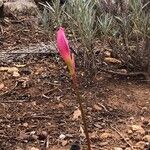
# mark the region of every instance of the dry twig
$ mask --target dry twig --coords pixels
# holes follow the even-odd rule
[[[110,125],[110,126],[122,139],[129,145],[132,150],[134,150],[133,146],[126,140],[126,138],[118,131],[119,130],[114,127]]]

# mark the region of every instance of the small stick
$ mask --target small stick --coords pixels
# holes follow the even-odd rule
[[[91,150],[90,137],[89,139],[88,127],[87,126],[85,113],[83,109],[82,101],[82,97],[80,96],[77,84],[76,75],[73,75],[72,78],[74,89],[76,93],[77,97],[77,102],[78,102],[81,113],[83,123],[84,127],[84,130],[87,142],[88,150]]]
[[[111,126],[110,126],[117,134],[118,132],[118,136],[119,134],[121,138],[129,145],[132,150],[134,150],[133,146],[129,143],[126,139],[115,127]]]
[[[31,102],[28,100],[9,100],[7,101],[1,101],[0,103],[18,103],[27,102]]]
[[[23,119],[53,119],[51,117],[47,116],[29,116],[27,117],[23,117]]]
[[[97,104],[100,105],[107,113],[108,111],[104,105],[100,103]]]

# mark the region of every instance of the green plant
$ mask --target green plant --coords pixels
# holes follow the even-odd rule
[[[149,42],[150,36],[150,30],[149,28],[150,24],[149,13],[144,10],[144,9],[147,4],[143,5],[141,0],[135,1],[136,0],[131,0],[128,7],[130,13],[119,16],[114,17],[119,30],[118,30],[120,35],[120,39],[116,39],[114,36],[111,46],[114,51],[113,51],[122,62],[123,64],[126,68],[128,72],[131,72],[137,74],[143,74],[149,81],[150,71],[149,73],[150,64],[150,60],[149,62],[150,56]]]
[[[75,0],[69,3],[70,7],[70,9],[69,13],[71,17],[71,21],[76,27],[76,29],[82,42],[87,49],[91,49],[90,48],[92,44],[96,29],[95,31],[94,27],[95,19],[95,14],[94,7],[95,3],[91,0],[83,1],[85,0]],[[72,27],[71,25],[70,27]],[[73,28],[72,29],[73,31]]]
[[[44,8],[44,9],[40,17],[41,20],[43,24],[46,28],[47,29],[50,31],[54,31],[55,28],[63,24],[63,23],[65,19],[65,12],[64,14],[65,8],[65,4],[61,5],[60,2],[60,0],[52,0],[52,3],[51,4],[47,2],[45,3],[47,4],[41,3],[40,3]]]
[[[90,0],[71,0],[73,1],[68,1],[68,5],[66,11],[66,13],[68,17],[68,26],[72,32],[75,37],[79,37],[81,43],[82,43],[84,50],[85,58],[84,56],[84,61],[86,65],[87,67],[88,65],[86,64],[91,64],[90,60],[94,61],[94,57],[93,59],[89,59],[89,57],[92,58],[93,56],[93,46],[96,33],[95,18],[95,12],[94,8],[96,3],[96,1]]]
[[[112,31],[113,27],[112,29],[113,25],[112,27],[113,20],[113,16],[108,13],[104,14],[106,13],[102,14],[99,18],[98,16],[98,22],[99,30],[102,36],[107,37],[108,36],[112,36]]]

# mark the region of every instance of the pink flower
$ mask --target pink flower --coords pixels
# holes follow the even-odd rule
[[[70,50],[69,46],[68,41],[65,35],[64,28],[60,27],[58,31],[57,32],[57,47],[60,54],[63,59],[67,65],[69,70],[71,74],[71,75],[75,74],[75,68],[74,57],[73,53],[71,56],[70,51]]]

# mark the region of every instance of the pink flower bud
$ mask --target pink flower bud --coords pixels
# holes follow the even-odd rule
[[[60,54],[63,59],[67,65],[69,70],[72,76],[75,72],[75,67],[74,58],[73,54],[71,57],[70,50],[69,46],[68,41],[65,35],[64,28],[60,27],[58,31],[57,32],[57,47]]]

